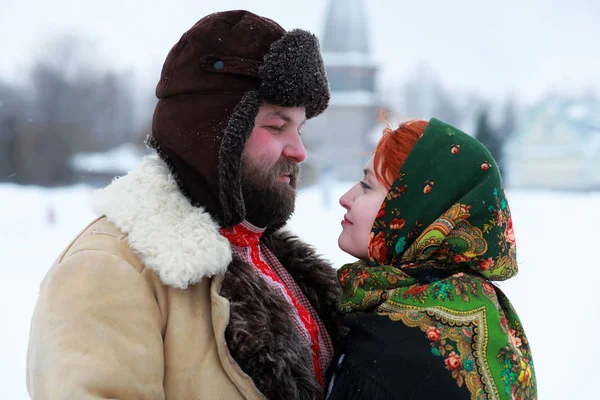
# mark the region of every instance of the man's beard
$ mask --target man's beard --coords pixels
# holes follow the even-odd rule
[[[268,171],[264,170],[263,164],[253,165],[247,159],[242,157],[241,180],[242,192],[246,209],[246,220],[258,227],[276,229],[284,225],[293,213],[295,206],[296,188],[299,175],[299,167],[297,163],[291,162],[285,158],[280,158]],[[290,175],[290,183],[279,180],[281,175]]]

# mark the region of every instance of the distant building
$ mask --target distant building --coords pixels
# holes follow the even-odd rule
[[[369,49],[366,11],[362,0],[330,0],[324,31],[321,37],[321,47],[331,89],[331,99],[329,108],[320,116],[309,122],[303,132],[304,140],[310,152],[309,157],[303,168],[305,180],[317,180],[324,173],[328,179],[356,180],[361,178],[364,165],[369,158],[365,155],[375,149],[368,135],[378,123],[378,114],[382,106],[376,87],[377,66]]]
[[[600,190],[600,99],[591,97],[574,99],[570,99],[554,96],[546,99],[532,108],[507,143],[504,152],[505,178],[507,186],[518,188],[538,188],[562,190]]]

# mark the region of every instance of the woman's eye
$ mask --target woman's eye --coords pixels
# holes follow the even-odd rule
[[[370,189],[370,186],[366,183],[362,181],[360,181],[360,184],[363,189]]]

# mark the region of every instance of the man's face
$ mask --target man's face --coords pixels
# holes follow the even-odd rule
[[[300,131],[306,120],[304,107],[289,108],[265,104],[260,107],[252,133],[246,143],[242,154],[241,167],[242,189],[247,212],[247,221],[261,227],[282,224],[290,217],[294,210],[296,188],[299,177],[299,164],[306,159],[306,151],[300,137]]]

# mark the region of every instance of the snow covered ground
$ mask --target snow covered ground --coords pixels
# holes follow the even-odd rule
[[[500,285],[518,310],[532,344],[541,400],[597,398],[595,381],[600,350],[594,341],[600,328],[599,301],[600,263],[597,255],[597,228],[600,224],[600,193],[589,194],[513,191],[508,193],[515,222],[520,270],[518,277]],[[0,263],[0,311],[2,316],[0,334],[0,399],[22,400],[28,398],[25,386],[25,360],[30,320],[37,296],[39,284],[54,259],[69,242],[95,215],[86,207],[91,188],[82,186],[48,189],[0,184],[0,253],[4,262]],[[296,214],[290,224],[291,229],[300,235],[338,266],[353,259],[336,248],[343,210],[337,203],[339,196],[349,187],[350,183],[337,183],[330,188],[329,199],[325,199],[319,187],[306,188],[300,192]]]

